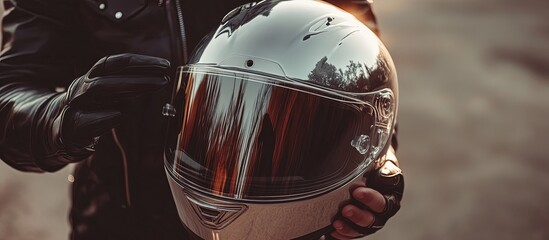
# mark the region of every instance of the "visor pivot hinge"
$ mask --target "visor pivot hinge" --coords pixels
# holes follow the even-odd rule
[[[163,106],[162,111],[162,115],[166,117],[175,117],[176,115],[176,110],[174,106],[171,104],[167,103]]]

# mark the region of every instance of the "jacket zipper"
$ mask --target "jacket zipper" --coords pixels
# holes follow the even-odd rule
[[[117,135],[116,130],[112,127],[111,131],[113,139],[118,147],[122,157],[123,168],[124,172],[124,180],[125,200],[125,205],[121,206],[124,208],[128,208],[131,207],[131,200],[129,184],[129,183],[128,162],[126,153]]]
[[[125,150],[119,140],[116,132],[114,128],[111,130],[113,138],[117,145],[119,149],[122,156],[123,165],[124,171],[124,179],[125,197],[126,207],[131,207],[131,198],[129,184],[128,162]],[[181,64],[187,63],[188,55],[188,49],[186,39],[186,34],[184,24],[184,20],[183,18],[181,4],[179,0],[175,0],[176,13],[179,27],[180,34],[180,38],[179,38],[181,46],[183,53],[183,58]],[[159,0],[158,5],[160,6],[165,5],[169,5],[163,0]],[[178,53],[177,56],[181,56]]]
[[[181,44],[183,52],[183,60],[182,64],[186,64],[188,59],[188,49],[187,45],[185,28],[184,23],[181,4],[179,0],[175,0],[175,3],[177,16],[179,27]]]

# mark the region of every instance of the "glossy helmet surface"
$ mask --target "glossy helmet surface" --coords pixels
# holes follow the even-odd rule
[[[351,15],[325,2],[304,0],[300,1],[265,1],[244,5],[227,14],[218,28],[203,39],[188,64],[179,68],[179,80],[172,103],[177,113],[171,122],[165,154],[166,169],[176,204],[183,223],[202,239],[243,239],[255,236],[268,238],[289,239],[307,236],[326,229],[341,203],[349,199],[349,189],[364,182],[363,176],[385,152],[392,134],[397,110],[397,80],[395,68],[388,52],[376,35]]]

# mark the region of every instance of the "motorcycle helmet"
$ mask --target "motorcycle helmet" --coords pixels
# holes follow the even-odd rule
[[[398,93],[396,72],[389,53],[375,34],[349,13],[322,1],[296,0],[292,1],[265,1],[247,4],[233,10],[224,17],[219,26],[202,40],[186,65],[178,68],[178,79],[171,102],[165,109],[164,114],[171,117],[165,151],[165,167],[172,192],[182,223],[199,238],[211,240],[246,239],[298,239],[317,238],[330,231],[331,222],[341,206],[351,199],[350,193],[356,186],[365,184],[365,173],[374,169],[376,161],[382,157],[388,148],[396,117]]]

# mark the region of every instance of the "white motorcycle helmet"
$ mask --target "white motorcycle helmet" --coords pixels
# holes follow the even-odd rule
[[[218,28],[203,39],[187,65],[180,67],[178,83],[167,115],[172,115],[165,152],[165,166],[173,195],[182,223],[199,238],[211,240],[274,239],[298,239],[317,238],[330,231],[331,222],[341,206],[349,201],[352,189],[365,183],[365,173],[374,169],[375,162],[386,153],[393,130],[397,109],[397,77],[393,62],[387,50],[375,34],[349,13],[322,1],[297,0],[293,1],[265,1],[243,5],[227,14]]]

